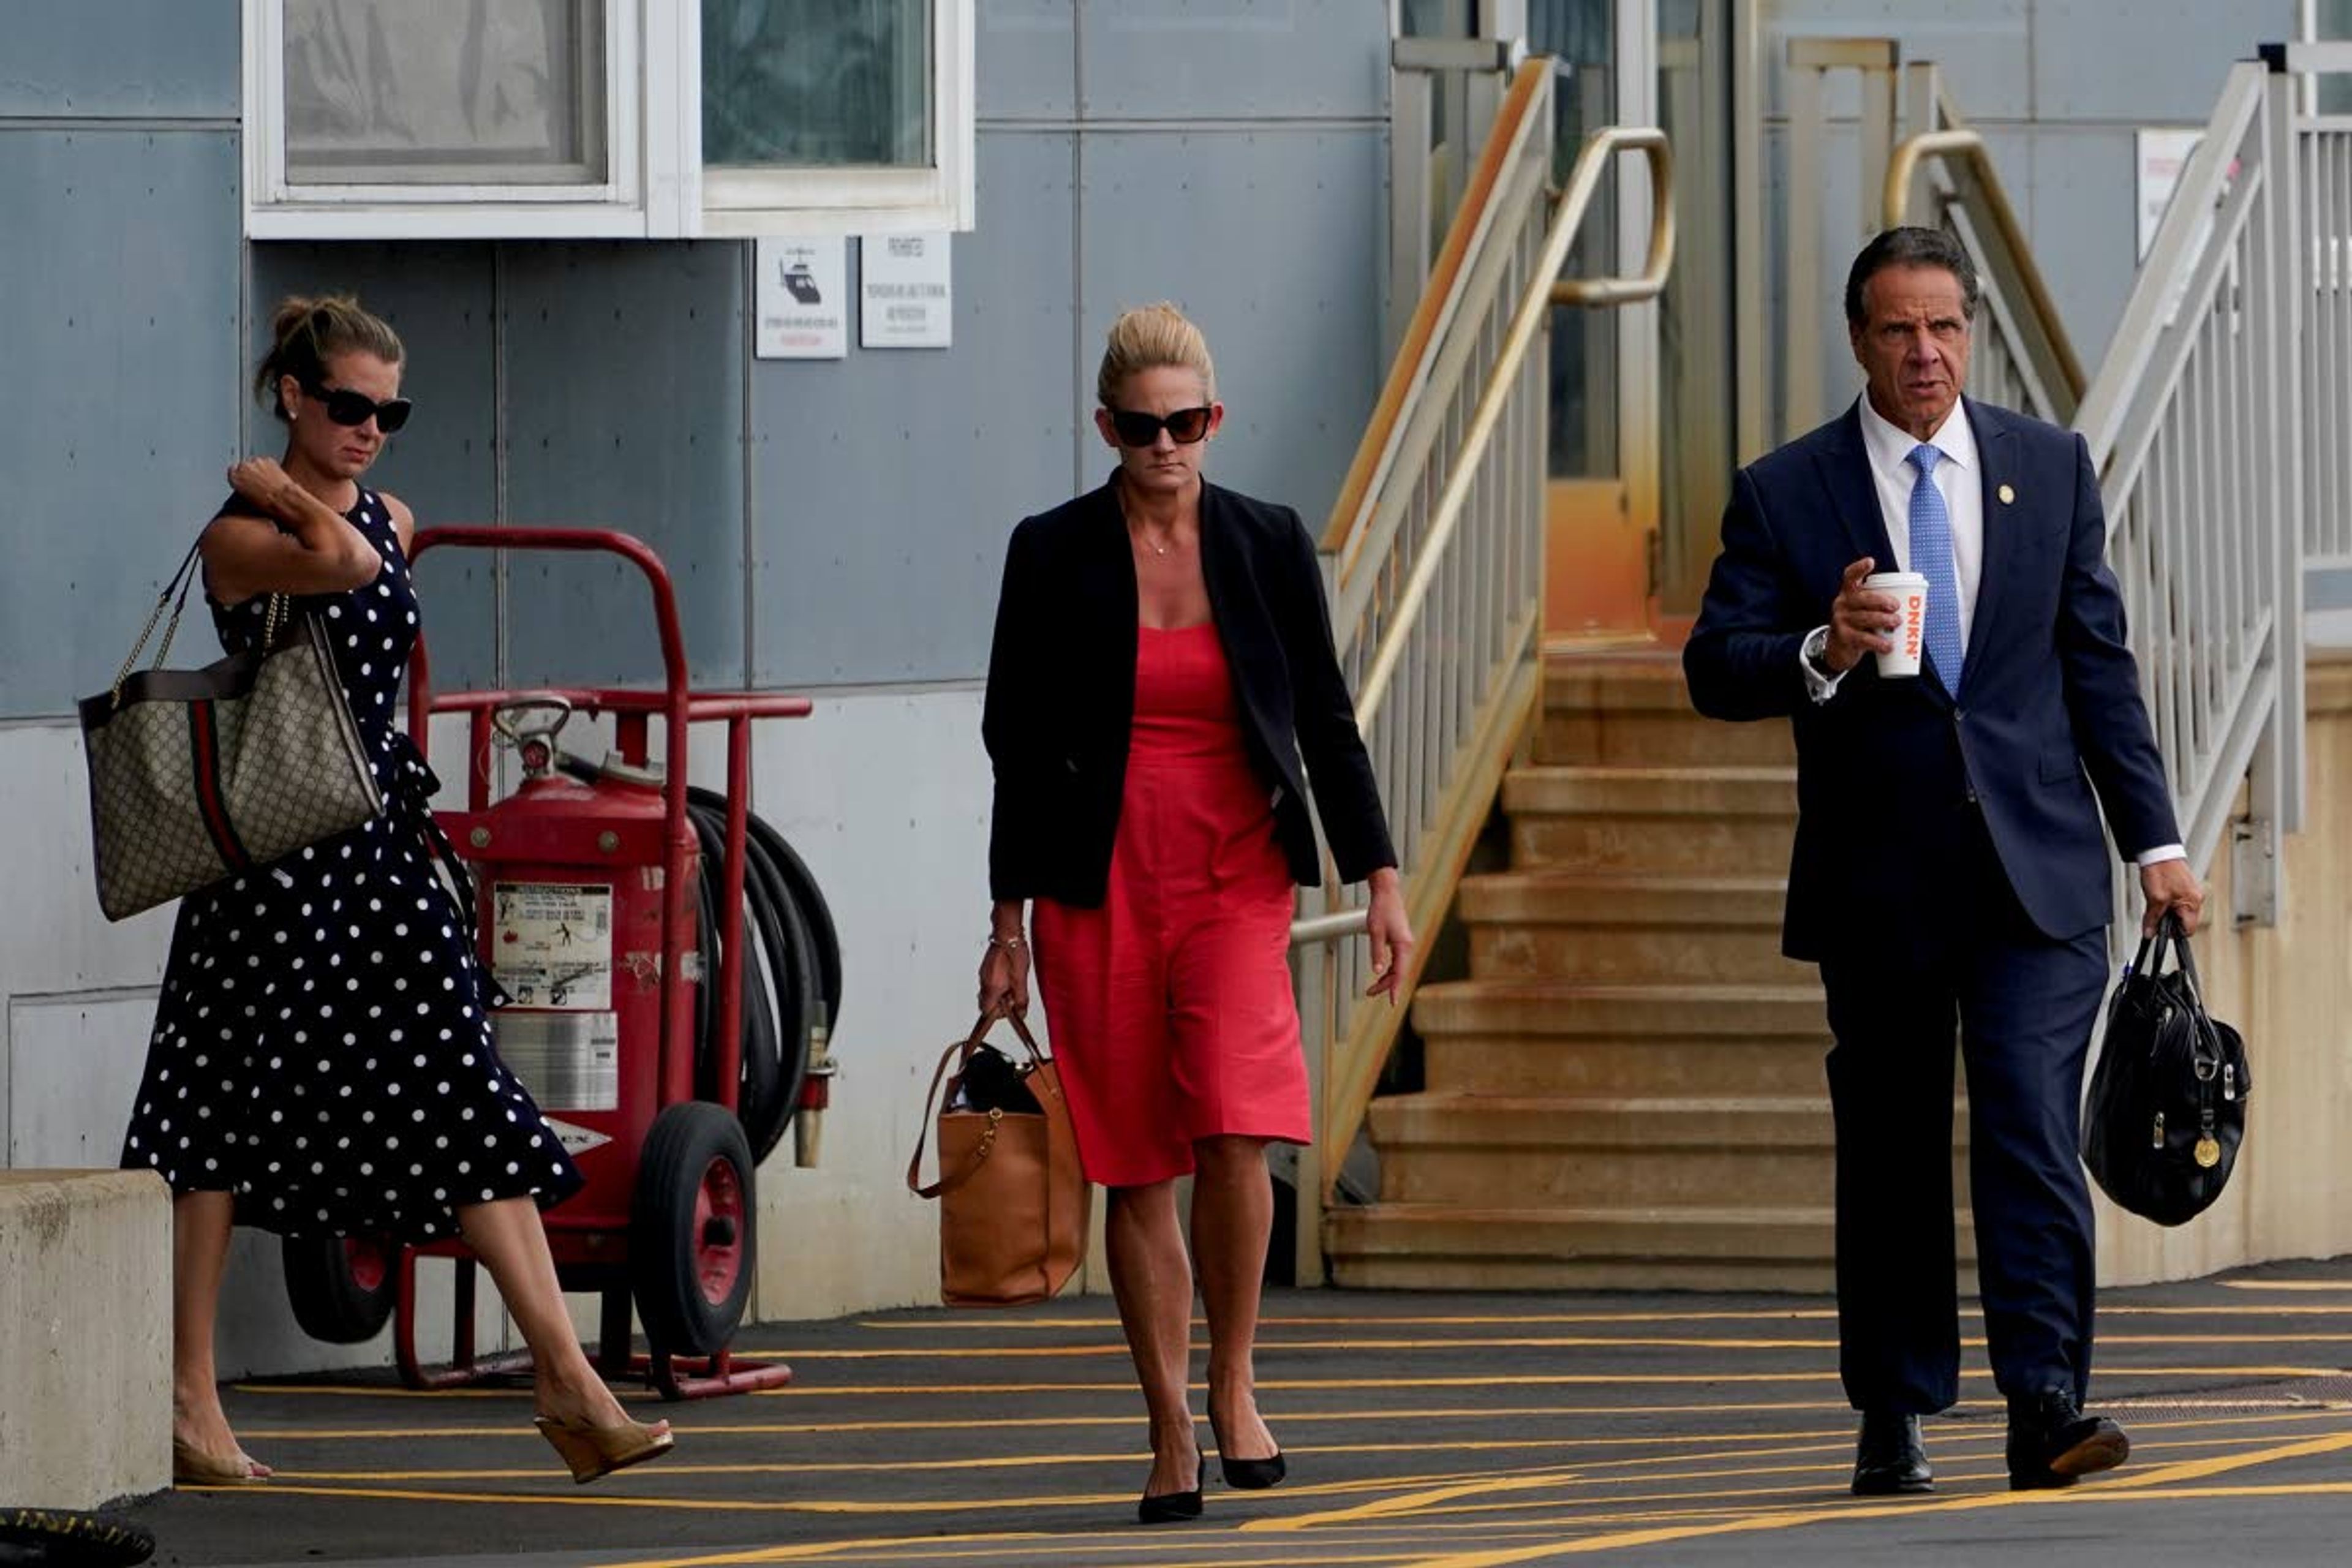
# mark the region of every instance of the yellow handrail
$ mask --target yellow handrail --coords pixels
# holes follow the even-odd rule
[[[1641,277],[1555,281],[1529,289],[1516,310],[1436,505],[1411,575],[1390,615],[1381,643],[1358,692],[1356,710],[1359,728],[1369,724],[1400,661],[1424,595],[1441,563],[1496,421],[1536,330],[1555,301],[1595,305],[1623,304],[1654,297],[1663,288],[1673,258],[1672,163],[1664,132],[1654,127],[1601,127],[1587,137],[1544,237],[1534,274],[1538,279],[1556,279],[1601,181],[1618,153],[1639,150],[1647,154],[1654,181],[1653,227],[1647,265]],[[1562,301],[1563,289],[1581,291]]]
[[[1484,456],[1519,378],[1529,347],[1565,286],[1570,302],[1593,306],[1623,304],[1654,297],[1663,287],[1674,256],[1672,163],[1664,132],[1654,128],[1605,127],[1588,137],[1548,221],[1526,288],[1514,309],[1414,553],[1412,570],[1383,618],[1381,642],[1358,689],[1358,727],[1369,730],[1389,689],[1483,466]],[[1639,277],[1560,280],[1558,276],[1596,194],[1618,154],[1631,150],[1645,153],[1654,183],[1651,241],[1644,270]],[[1324,1202],[1333,1196],[1341,1158],[1364,1121],[1381,1068],[1402,1019],[1394,1010],[1366,1007],[1331,1035],[1326,1059],[1323,1126],[1318,1142]],[[1521,724],[1540,698],[1539,670],[1532,661],[1493,697],[1476,742],[1479,761],[1454,778],[1438,815],[1452,820],[1469,804],[1467,791],[1481,791],[1475,807],[1481,816]],[[1455,845],[1442,865],[1418,864],[1408,871],[1406,893],[1410,917],[1425,929],[1441,917],[1475,834],[1475,819],[1465,819],[1441,840]],[[1299,922],[1294,940],[1327,939],[1349,930],[1336,920]],[[1430,949],[1417,948],[1408,972],[1398,976],[1401,991],[1409,994]]]
[[[1881,205],[1886,227],[1898,226],[1906,221],[1911,184],[1927,158],[1962,163],[1982,194],[1984,214],[1990,217],[2026,297],[2024,302],[2046,340],[2071,398],[2078,402],[2089,384],[2049,290],[1980,134],[1969,128],[1949,128],[1918,133],[1898,143],[1889,160]]]
[[[1397,353],[1323,534],[1320,547],[1331,552],[1343,552],[1391,435],[1407,403],[1430,341],[1435,332],[1509,154],[1550,67],[1540,58],[1521,64],[1498,110],[1496,121],[1466,188]],[[1342,576],[1349,562],[1342,555]]]
[[[1603,167],[1610,153],[1642,150],[1650,162],[1654,197],[1651,207],[1651,233],[1643,273],[1632,279],[1563,279],[1553,283],[1549,298],[1554,304],[1598,308],[1641,302],[1658,297],[1664,289],[1672,267],[1676,234],[1673,198],[1673,163],[1671,147],[1662,131],[1646,128],[1607,127],[1595,133],[1580,154],[1575,175],[1582,176],[1588,158]],[[1571,177],[1571,197],[1577,188]],[[1582,199],[1590,202],[1589,187]]]

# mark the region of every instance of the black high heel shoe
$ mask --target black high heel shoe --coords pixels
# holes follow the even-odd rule
[[[1280,1483],[1286,1477],[1286,1462],[1279,1447],[1270,1458],[1241,1458],[1229,1456],[1224,1439],[1212,1420],[1213,1434],[1220,1455],[1221,1477],[1226,1484],[1237,1489],[1267,1489]]]
[[[1139,1504],[1138,1515],[1139,1523],[1150,1524],[1192,1520],[1201,1517],[1203,1511],[1204,1459],[1196,1459],[1195,1486],[1188,1491],[1142,1495]]]

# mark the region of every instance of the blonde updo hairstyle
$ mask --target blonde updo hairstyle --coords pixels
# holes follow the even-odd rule
[[[1097,399],[1102,407],[1114,408],[1118,394],[1131,376],[1142,371],[1163,367],[1191,370],[1200,376],[1207,403],[1216,403],[1213,365],[1203,333],[1174,304],[1163,301],[1125,310],[1112,322],[1097,375]]]
[[[282,423],[289,418],[279,390],[280,378],[290,374],[305,387],[321,385],[326,380],[326,363],[332,355],[362,352],[392,364],[401,363],[404,353],[398,336],[388,323],[362,307],[352,295],[339,294],[316,297],[288,296],[278,303],[272,321],[272,346],[261,360],[255,375],[254,393]]]

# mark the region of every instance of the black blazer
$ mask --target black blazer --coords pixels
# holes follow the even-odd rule
[[[1865,657],[1826,704],[1812,704],[1798,660],[1804,635],[1826,622],[1846,563],[1866,554],[1885,565],[1895,559],[1868,468],[1858,407],[1738,472],[1723,523],[1722,547],[1683,661],[1697,710],[1725,720],[1792,719],[1799,762],[1799,818],[1789,883],[1783,949],[1791,958],[1816,959],[1849,947],[1884,908],[1887,864],[1948,829],[1950,805],[1973,799],[2019,902],[2044,935],[2063,941],[2111,920],[2110,867],[2100,809],[2126,857],[2180,838],[2126,633],[2125,607],[2105,558],[2106,531],[2097,481],[2081,436],[1972,399],[1966,405],[1980,454],[1984,528],[1982,575],[1958,692],[1948,691],[1931,668],[1916,679],[1883,680]]]
[[[1139,598],[1129,535],[1110,484],[1020,523],[1007,548],[982,727],[996,778],[989,860],[992,897],[1001,901],[1045,897],[1087,908],[1104,901],[1128,760],[1139,630]],[[1318,884],[1319,858],[1307,807],[1301,755],[1341,879],[1354,882],[1395,861],[1370,766],[1336,658],[1315,547],[1296,512],[1203,481],[1200,503],[1201,561],[1213,617],[1234,681],[1249,755],[1275,809],[1276,834],[1295,882]]]

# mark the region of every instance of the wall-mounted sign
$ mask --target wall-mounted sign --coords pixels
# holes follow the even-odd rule
[[[950,236],[941,233],[870,235],[861,240],[861,346],[867,348],[945,348],[951,342]]]
[[[2137,254],[2145,261],[2174,189],[2203,132],[2195,129],[2152,128],[2138,130],[2136,136],[2137,166]]]
[[[800,239],[763,237],[756,242],[755,355],[764,359],[838,359],[845,357],[847,338],[846,242],[839,237]]]

